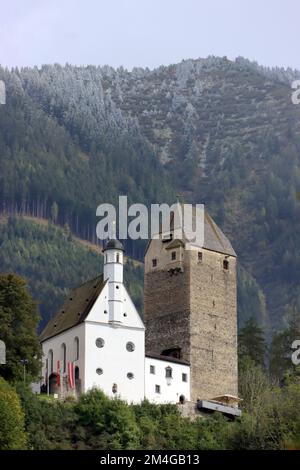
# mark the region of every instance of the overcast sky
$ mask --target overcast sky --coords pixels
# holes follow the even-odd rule
[[[0,64],[6,66],[30,66],[48,63],[61,63],[123,66],[130,69],[134,66],[147,66],[151,68],[164,64],[177,63],[183,59],[202,57],[213,55],[234,58],[240,55],[265,65],[289,66],[300,69],[300,0],[87,0],[12,0],[8,2],[1,0],[0,31]]]

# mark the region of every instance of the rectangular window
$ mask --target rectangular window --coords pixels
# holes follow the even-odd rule
[[[160,394],[161,393],[161,389],[160,385],[155,385],[155,393]]]
[[[154,365],[150,365],[150,374],[155,374],[155,366]]]
[[[202,252],[198,252],[198,262],[202,262],[203,256]]]
[[[174,250],[171,254],[171,258],[172,260],[176,260],[176,253]]]
[[[224,261],[223,259],[223,266],[224,270],[228,270],[229,268],[229,261],[225,259]]]
[[[183,382],[187,382],[188,381],[187,376],[187,374],[186,373],[182,373],[182,380]]]
[[[166,367],[165,372],[166,370],[166,378],[172,378],[172,368],[170,367]]]
[[[152,267],[156,267],[157,265],[157,259],[152,259]]]

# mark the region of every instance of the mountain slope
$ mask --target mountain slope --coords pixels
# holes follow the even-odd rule
[[[135,69],[131,72],[104,67],[45,66],[40,69],[0,70],[0,77],[7,82],[7,105],[0,108],[0,157],[3,170],[0,177],[0,196],[5,212],[21,212],[50,218],[53,201],[58,203],[58,223],[68,222],[73,231],[88,239],[94,238],[95,210],[99,202],[115,202],[119,194],[128,194],[131,202],[174,201],[174,194],[180,192],[186,201],[206,203],[209,211],[231,240],[238,254],[242,270],[251,280],[247,285],[257,286],[260,299],[266,299],[266,309],[252,306],[253,314],[274,328],[280,327],[286,308],[290,303],[300,307],[299,275],[300,271],[300,206],[297,196],[300,186],[300,106],[292,105],[290,80],[300,76],[298,72],[265,69],[240,58],[233,62],[222,57],[184,61],[178,64],[153,70]],[[130,254],[142,259],[143,245],[128,242],[127,247]]]

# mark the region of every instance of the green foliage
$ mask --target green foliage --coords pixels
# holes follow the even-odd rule
[[[238,279],[237,288],[238,310],[238,324],[239,328],[243,327],[246,321],[250,318],[254,317],[258,324],[266,327],[268,324],[267,312],[265,298],[262,290],[251,274],[242,267],[238,261],[237,277]]]
[[[19,398],[16,392],[4,379],[0,377],[0,450],[7,450],[26,449],[26,437],[24,421],[24,415]]]
[[[300,371],[287,377],[284,386],[280,388],[268,378],[265,371],[248,358],[244,358],[240,371],[240,392],[244,399],[242,403],[243,416],[233,422],[217,413],[192,420],[182,417],[176,405],[155,405],[145,401],[138,405],[129,405],[117,399],[110,399],[96,388],[81,396],[78,402],[60,402],[50,397],[33,395],[23,384],[18,384],[18,390],[25,415],[25,421],[29,449],[96,449],[100,450],[123,449],[197,450],[248,449],[274,450],[279,449],[300,449]]]
[[[238,337],[238,346],[239,358],[243,358],[248,357],[253,360],[256,365],[264,366],[265,361],[266,345],[263,329],[260,327],[258,325],[254,318],[249,318],[245,323],[243,327],[240,331]]]
[[[288,373],[295,372],[296,369],[292,362],[291,356],[294,351],[292,345],[294,341],[300,339],[300,311],[295,307],[290,307],[287,311],[285,317],[286,327],[282,330],[274,333],[270,347],[270,362],[269,367],[271,375],[277,379],[282,380],[287,372]]]
[[[29,380],[33,378],[37,378],[40,371],[40,360],[41,354],[40,345],[36,333],[37,326],[39,321],[39,316],[36,305],[28,291],[26,283],[22,278],[14,274],[0,274],[0,311],[1,339],[6,343],[6,364],[1,366],[0,371],[1,375],[7,380],[12,381],[19,379],[23,376],[23,366],[20,361],[25,359],[29,362],[26,367]]]
[[[78,403],[75,408],[78,418],[79,425],[84,425],[86,431],[85,444],[91,448],[100,449],[134,449],[138,447],[139,441],[139,429],[135,420],[135,416],[131,407],[120,400],[111,400],[104,395],[104,393],[96,389],[93,389],[85,395],[80,398]],[[90,440],[90,434],[94,437]]]

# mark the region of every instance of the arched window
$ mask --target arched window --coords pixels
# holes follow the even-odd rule
[[[53,349],[49,350],[48,355],[48,374],[54,373],[53,372],[53,350],[51,350]]]
[[[77,337],[76,336],[74,341],[75,345],[75,360],[79,360],[79,338]]]
[[[64,342],[61,346],[62,356],[62,365],[63,373],[66,373],[66,346]]]

